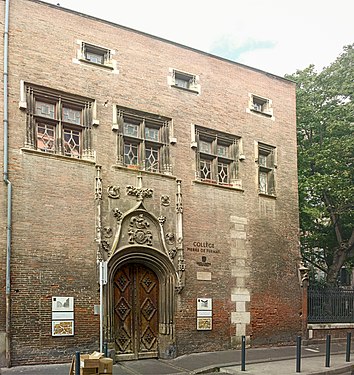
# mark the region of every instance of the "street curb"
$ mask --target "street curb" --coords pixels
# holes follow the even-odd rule
[[[241,362],[239,361],[237,362],[225,363],[219,364],[215,364],[197,369],[189,372],[190,375],[205,374],[212,372],[219,372],[220,368],[227,367],[237,366],[241,366]],[[311,375],[333,375],[342,374],[351,370],[354,371],[354,364],[350,364],[340,368],[334,369],[327,369],[323,371],[311,373]],[[279,362],[287,360],[294,360],[295,363],[296,358],[292,357],[278,357],[280,358],[275,358],[255,360],[250,360],[245,364],[256,364],[274,362]],[[308,358],[319,357],[323,357],[323,355],[309,354],[301,358]],[[333,355],[344,354],[346,352],[338,352]]]
[[[311,373],[311,375],[337,375],[345,373],[349,371],[353,371],[354,370],[354,366],[352,363],[351,365],[347,365],[343,367],[335,369],[329,370],[331,369],[326,370],[322,372]]]

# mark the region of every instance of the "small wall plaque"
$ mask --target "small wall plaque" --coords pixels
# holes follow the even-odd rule
[[[73,320],[74,318],[74,312],[72,311],[70,312],[52,312],[52,320]]]
[[[73,336],[74,334],[74,322],[73,320],[69,320],[67,321],[52,321],[52,336]]]
[[[74,298],[72,297],[57,297],[53,296],[52,299],[52,311],[58,311],[62,312],[67,311],[73,311],[74,309]]]
[[[198,298],[197,301],[197,310],[212,310],[212,299],[210,298]]]
[[[204,318],[197,318],[197,330],[212,330],[212,319],[211,317],[208,317]]]
[[[208,311],[198,310],[197,313],[197,317],[212,317],[212,311]]]

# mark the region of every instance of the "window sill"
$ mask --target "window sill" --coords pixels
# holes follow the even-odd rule
[[[197,90],[191,89],[190,88],[186,88],[175,85],[171,85],[171,87],[181,90],[197,94],[201,93]]]
[[[79,61],[85,63],[89,65],[91,65],[102,68],[110,70],[114,70],[114,68],[112,64],[103,64],[97,63],[84,59],[80,58]]]
[[[35,155],[41,157],[56,159],[59,159],[71,162],[76,162],[89,164],[93,165],[95,164],[95,160],[91,159],[91,160],[80,158],[75,158],[63,155],[52,153],[40,151],[39,150],[22,147],[21,152]]]
[[[277,198],[276,195],[272,194],[265,193],[259,192],[258,194],[259,196],[268,198],[275,199]]]
[[[152,172],[141,169],[139,167],[135,168],[130,167],[117,164],[115,164],[111,166],[115,169],[121,169],[135,174],[137,173],[141,173],[143,174],[157,176],[162,177],[166,177],[171,179],[176,180],[177,178],[171,174],[164,173],[160,172]]]
[[[206,186],[210,186],[214,187],[219,188],[236,191],[244,192],[244,189],[240,187],[234,186],[230,184],[219,184],[212,182],[197,180],[193,180],[194,183]]]
[[[267,117],[271,118],[273,115],[270,113],[256,110],[252,108],[250,108],[250,110],[253,114],[254,113]]]

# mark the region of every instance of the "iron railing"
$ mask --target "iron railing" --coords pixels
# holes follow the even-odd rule
[[[338,288],[321,288],[309,287],[308,292],[308,323],[354,323],[354,290],[349,290]]]

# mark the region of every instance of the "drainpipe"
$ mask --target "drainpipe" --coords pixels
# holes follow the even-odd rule
[[[5,348],[6,352],[6,363],[9,368],[11,365],[10,336],[10,304],[11,282],[10,278],[11,252],[11,225],[12,221],[11,217],[12,209],[12,185],[8,178],[8,52],[9,16],[9,6],[10,0],[6,0],[5,3],[4,37],[4,66],[3,70],[4,94],[3,104],[4,112],[3,118],[4,132],[4,181],[7,187],[7,224],[6,228],[7,232],[7,241],[6,264],[6,340]]]

